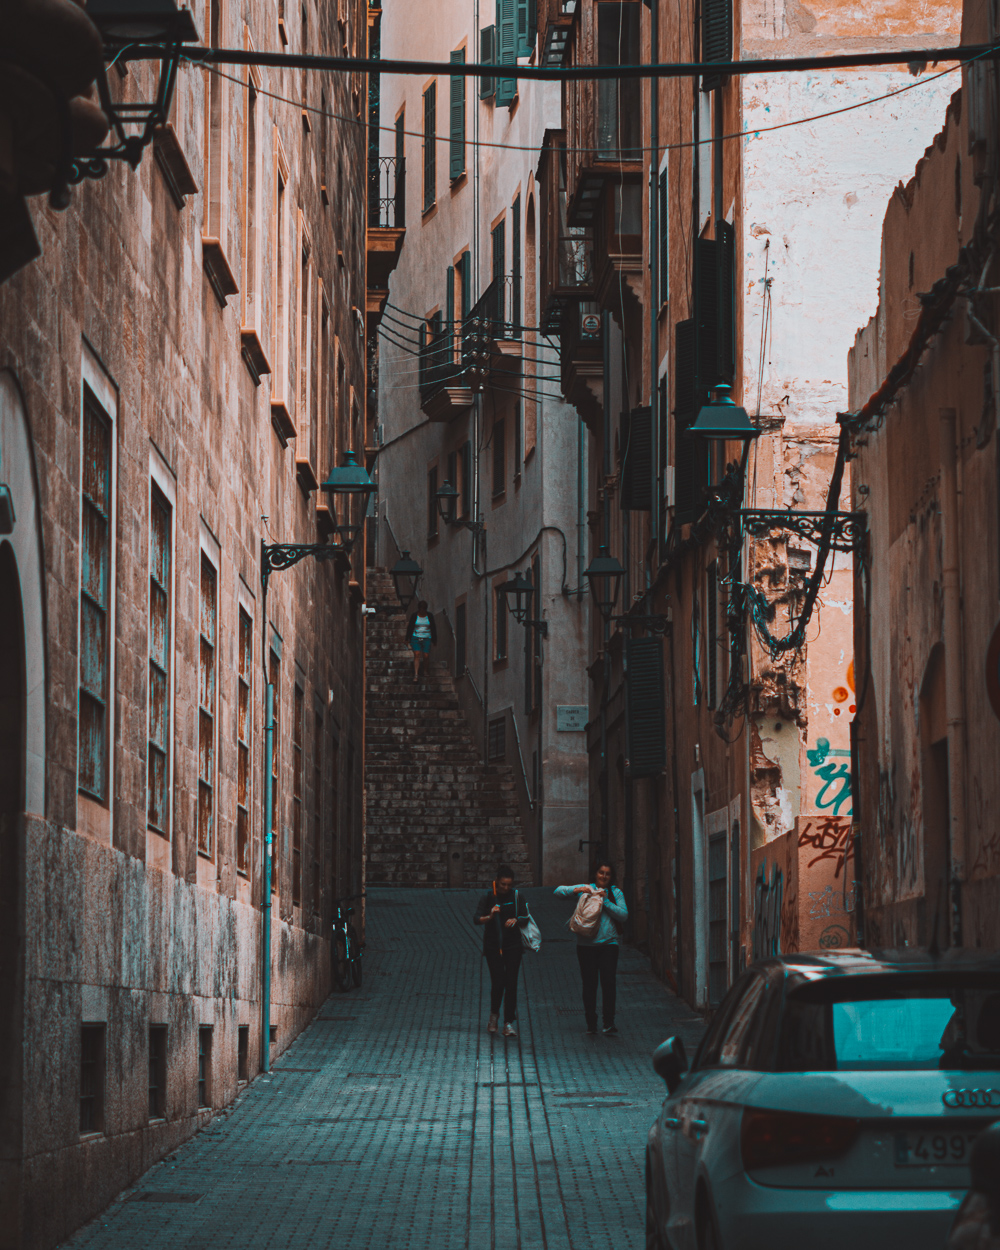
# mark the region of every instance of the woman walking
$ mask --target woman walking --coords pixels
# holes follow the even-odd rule
[[[436,625],[433,615],[428,612],[428,603],[424,600],[419,600],[416,611],[409,618],[406,639],[413,653],[414,665],[414,683],[418,683],[422,671],[426,666],[431,646],[436,643]]]
[[[577,954],[582,980],[582,994],[587,1034],[597,1034],[597,988],[600,981],[602,996],[603,1033],[610,1036],[619,1033],[615,1023],[616,995],[616,972],[618,960],[620,935],[628,914],[624,894],[614,883],[614,870],[610,861],[598,860],[593,883],[556,887],[555,895],[570,896],[586,893],[595,894],[603,900],[598,926],[590,936],[577,935]]]
[[[490,1033],[497,1033],[501,1004],[504,1012],[503,1037],[516,1037],[515,1023],[517,1000],[517,985],[523,950],[521,930],[527,923],[529,916],[526,901],[515,893],[513,871],[504,864],[497,868],[497,876],[490,889],[480,899],[472,923],[484,926],[483,949],[491,977],[491,995],[490,1014],[487,1028]]]

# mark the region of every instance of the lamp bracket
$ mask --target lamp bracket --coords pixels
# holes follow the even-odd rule
[[[328,561],[339,555],[347,555],[346,547],[330,543],[304,544],[269,544],[261,542],[261,578],[262,586],[266,592],[270,574],[293,566],[311,554],[321,561]]]
[[[611,616],[608,620],[628,628],[645,628],[658,635],[663,635],[667,633],[670,623],[669,618],[663,614],[640,615],[632,614]]]
[[[828,512],[797,512],[781,510],[740,509],[740,515],[748,533],[754,537],[764,537],[771,528],[782,528],[815,545],[819,545],[823,541],[825,533],[830,533],[830,547],[837,551],[850,553],[863,549],[867,531],[867,514],[863,512],[832,511]]]

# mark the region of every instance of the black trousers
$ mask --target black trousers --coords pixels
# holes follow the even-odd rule
[[[516,1017],[518,976],[524,949],[519,940],[517,946],[501,950],[487,949],[485,953],[491,980],[491,1014],[498,1015],[502,1004],[504,1013],[504,1023],[512,1023]]]
[[[602,1012],[604,1028],[613,1025],[615,1021],[616,995],[616,972],[619,953],[619,945],[612,943],[604,943],[590,946],[577,945],[577,955],[581,971],[583,1004],[588,1027],[597,1028],[597,987],[600,980],[602,994]]]

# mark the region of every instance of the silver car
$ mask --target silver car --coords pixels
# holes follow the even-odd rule
[[[646,1250],[941,1250],[969,1179],[968,1156],[971,1142],[983,1126],[1000,1117],[1000,957],[971,953],[935,958],[898,951],[880,958],[857,951],[826,955],[792,955],[754,965],[741,976],[717,1010],[689,1069],[680,1039],[669,1039],[654,1053],[653,1064],[669,1093],[648,1136]]]

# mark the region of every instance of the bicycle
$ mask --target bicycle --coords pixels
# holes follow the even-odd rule
[[[362,893],[343,897],[334,901],[333,939],[334,943],[334,983],[341,993],[362,985],[362,963],[363,945],[358,938],[354,926],[348,921],[355,908],[342,906],[354,899],[362,899],[366,896]]]

